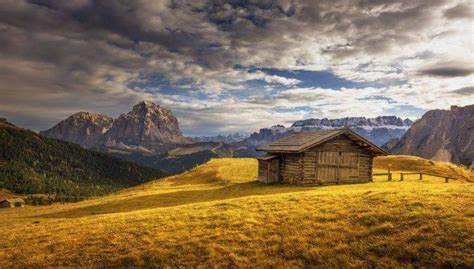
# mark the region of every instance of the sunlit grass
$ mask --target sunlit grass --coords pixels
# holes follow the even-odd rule
[[[394,174],[394,179],[399,180],[401,172],[421,172],[429,174],[452,177],[459,180],[474,182],[474,173],[462,166],[446,162],[433,161],[414,156],[400,155],[391,155],[393,156],[381,157],[376,158],[374,162],[374,173],[386,173],[389,163]],[[443,180],[441,177],[426,176],[425,179],[434,179]],[[408,177],[413,178],[417,178],[416,174]]]
[[[384,171],[389,161],[395,171],[437,170],[461,179],[446,184],[443,179],[427,177],[420,181],[415,177],[408,177],[402,182],[395,180],[388,183],[384,177],[377,177],[373,183],[314,187],[279,185],[266,185],[256,182],[257,164],[255,159],[215,159],[184,174],[149,183],[105,197],[74,204],[0,210],[0,267],[131,267],[135,266],[154,267],[189,267],[199,265],[205,267],[296,267],[311,266],[331,268],[338,267],[473,267],[474,239],[472,228],[474,224],[474,187],[464,179],[470,172],[446,164],[434,163],[413,157],[389,157],[376,160],[375,170]]]

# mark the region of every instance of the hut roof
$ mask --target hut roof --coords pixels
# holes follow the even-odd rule
[[[277,152],[296,153],[302,152],[309,148],[316,146],[340,135],[345,134],[352,140],[361,146],[364,147],[378,155],[388,155],[388,153],[374,144],[353,131],[349,128],[340,128],[342,129],[322,130],[310,131],[298,133],[291,135],[264,146],[257,148],[258,151],[263,151],[277,153]]]

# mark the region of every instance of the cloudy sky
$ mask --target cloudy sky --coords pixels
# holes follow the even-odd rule
[[[474,2],[469,0],[347,0],[203,1],[199,0],[177,1],[158,0],[124,1],[61,0],[44,1],[1,0],[0,5],[0,115],[21,126],[35,130],[43,130],[77,111],[99,112],[115,117],[130,110],[134,103],[147,99],[167,107],[177,116],[184,133],[188,135],[225,134],[237,131],[247,132],[280,123],[289,124],[296,120],[313,117],[329,117],[394,115],[416,119],[429,109],[447,109],[451,105],[466,105],[474,103]]]

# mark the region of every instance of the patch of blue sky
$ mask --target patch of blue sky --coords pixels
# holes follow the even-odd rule
[[[298,87],[307,88],[311,87],[328,89],[339,90],[343,88],[363,88],[367,87],[367,83],[356,82],[341,78],[335,75],[329,71],[316,71],[294,70],[265,69],[259,69],[263,72],[270,75],[275,75],[288,78],[300,80],[301,82],[297,84]]]
[[[339,90],[343,88],[351,88],[360,89],[370,87],[378,88],[405,84],[406,81],[395,79],[382,79],[374,81],[362,82],[349,80],[338,76],[334,74],[329,70],[321,71],[295,70],[291,70],[268,68],[260,68],[252,66],[247,67],[240,65],[235,65],[234,69],[245,69],[249,72],[254,72],[261,71],[269,75],[275,75],[292,79],[296,79],[300,81],[296,86],[304,88],[308,88],[312,87]]]
[[[158,93],[166,95],[180,95],[184,96],[193,95],[200,96],[200,95],[204,96],[204,94],[200,94],[198,87],[192,87],[188,86],[193,84],[191,80],[183,80],[171,82],[162,75],[158,73],[143,75],[140,79],[129,83],[127,86],[131,89],[142,91],[142,92],[152,94]]]
[[[202,100],[209,99],[211,95],[215,97],[217,96],[222,98],[231,97],[241,100],[257,96],[271,96],[279,92],[294,88],[321,88],[333,90],[339,90],[343,88],[360,88],[384,86],[382,82],[358,82],[352,81],[339,77],[328,71],[281,70],[277,69],[250,67],[245,67],[237,64],[234,68],[244,70],[250,73],[260,71],[269,75],[282,77],[299,80],[300,82],[294,85],[287,85],[275,83],[269,83],[262,79],[249,80],[236,85],[231,85],[226,91],[211,93],[202,90],[199,85],[193,85],[192,80],[170,81],[161,74],[157,73],[144,75],[138,80],[128,84],[129,88],[151,94],[156,94],[184,96],[192,96],[197,99]],[[390,103],[395,102],[387,97],[379,96],[374,96],[367,99],[384,100]],[[389,84],[394,82],[384,82]],[[231,87],[235,86],[235,90]]]

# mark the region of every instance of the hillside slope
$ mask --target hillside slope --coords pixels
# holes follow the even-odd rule
[[[468,167],[474,167],[474,105],[462,107],[452,106],[450,110],[432,110],[424,114],[422,118],[416,121],[398,142],[390,141],[388,148],[391,153],[397,154],[414,155],[435,160],[443,161],[447,161],[464,165]]]
[[[0,123],[0,187],[22,194],[37,193],[55,193],[59,195],[74,196],[92,196],[104,194],[119,189],[136,185],[161,177],[163,173],[157,170],[145,167],[100,153],[83,149],[79,145],[54,139],[43,137],[31,131],[19,128],[3,120]]]
[[[186,173],[151,182],[104,197],[73,204],[0,210],[0,267],[147,267],[151,268],[172,267],[245,267],[262,268],[275,267],[284,268],[307,267],[328,268],[357,267],[368,268],[383,267],[390,268],[443,267],[473,268],[474,237],[472,230],[474,223],[474,185],[461,180],[445,183],[438,178],[427,177],[422,181],[408,178],[404,181],[387,182],[377,178],[375,182],[366,184],[312,187],[281,185],[266,185],[256,182],[257,162],[253,159],[215,159]],[[419,159],[405,160],[409,167],[439,166]],[[385,170],[386,160],[378,160],[376,169]],[[397,157],[392,157],[389,162],[398,167]]]

